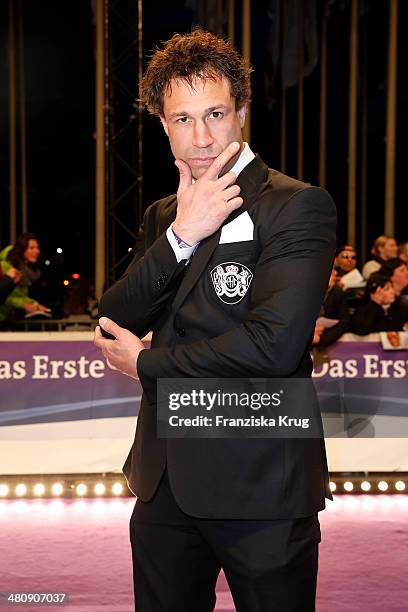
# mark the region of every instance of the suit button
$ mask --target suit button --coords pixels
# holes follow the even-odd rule
[[[176,333],[177,331],[177,333],[180,337],[184,337],[186,332],[184,328],[177,328]]]

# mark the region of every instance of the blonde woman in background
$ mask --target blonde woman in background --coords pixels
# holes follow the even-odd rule
[[[398,257],[398,247],[396,241],[393,237],[385,235],[380,235],[375,241],[371,251],[373,258],[365,263],[362,270],[363,276],[367,281],[373,272],[378,272],[384,263],[388,260]]]

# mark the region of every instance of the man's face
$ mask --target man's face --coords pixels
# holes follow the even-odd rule
[[[242,128],[244,124],[246,107],[236,110],[235,101],[231,96],[229,84],[225,78],[220,78],[216,80],[210,79],[202,80],[197,78],[191,87],[184,80],[172,80],[171,85],[171,90],[164,96],[162,124],[169,139],[172,152],[175,158],[184,160],[189,166],[195,179],[199,178],[206,170],[217,156],[232,142],[238,142],[242,144]],[[224,172],[231,168],[239,155],[239,152],[229,163]]]

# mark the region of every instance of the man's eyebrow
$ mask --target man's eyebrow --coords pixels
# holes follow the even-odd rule
[[[227,109],[226,105],[222,104],[212,106],[205,109],[204,110],[203,114],[205,115],[214,111],[218,109]],[[180,111],[178,112],[170,113],[169,120],[180,117],[189,116],[189,113],[186,111]]]

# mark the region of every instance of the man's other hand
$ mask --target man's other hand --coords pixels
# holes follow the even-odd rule
[[[138,378],[137,369],[137,362],[140,352],[146,348],[142,341],[128,330],[119,326],[113,321],[105,317],[99,319],[99,326],[95,328],[94,344],[101,349],[103,354],[106,359],[108,364],[112,369],[116,369],[129,376],[136,379]],[[100,327],[105,331],[112,335],[115,339],[107,339],[102,335]]]
[[[180,173],[180,180],[177,195],[177,215],[173,227],[175,233],[187,244],[193,245],[216,232],[232,211],[240,207],[244,200],[239,196],[240,187],[235,184],[236,176],[232,171],[220,176],[224,168],[228,163],[239,151],[239,142],[233,142],[213,161],[204,174],[193,183],[191,171],[187,163],[179,158],[175,163]]]

